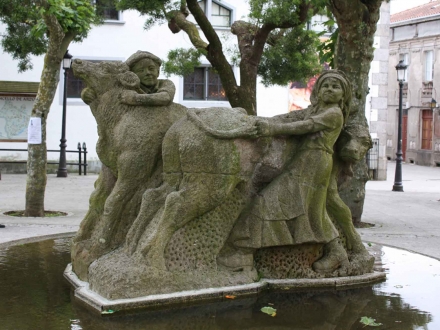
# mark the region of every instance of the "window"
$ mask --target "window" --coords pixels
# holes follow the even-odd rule
[[[226,7],[222,4],[220,4],[212,0],[198,0],[199,5],[205,13],[208,18],[213,26],[222,27],[230,27],[232,23],[232,9]],[[191,21],[195,22],[194,18],[191,16]]]
[[[425,60],[424,81],[427,82],[429,82],[433,80],[433,52],[431,49],[430,51],[426,51],[424,54]]]
[[[115,5],[108,2],[109,1],[101,0],[95,0],[96,9],[98,14],[103,16],[105,21],[118,21],[121,19],[120,16],[120,12],[116,9]]]
[[[71,69],[67,69],[66,71],[67,87],[66,85],[67,93],[67,98],[80,98],[82,90],[85,88],[85,84],[80,78],[76,78],[73,74],[73,70]]]
[[[82,90],[86,87],[85,83],[79,78],[78,78],[73,75],[73,71],[71,68],[66,70],[67,76],[67,87],[66,85],[67,93],[67,98],[80,99]],[[102,60],[88,60],[91,62],[99,63]]]
[[[330,26],[326,26],[325,23],[330,19],[326,16],[322,15],[314,15],[311,20],[307,22],[307,26],[306,29],[308,30],[312,30],[316,32],[322,32],[324,31],[326,35],[329,35],[334,29],[334,27]]]
[[[407,53],[403,54],[400,54],[399,57],[399,61],[402,60],[403,60],[403,64],[408,65],[409,65],[409,54]],[[404,78],[404,82],[408,82],[408,71],[410,70],[406,70],[405,73]]]
[[[211,67],[198,67],[200,68],[195,68],[194,72],[188,76],[184,77],[184,83],[183,100],[200,100],[223,101],[227,101],[227,97],[223,88],[221,82],[219,75],[213,71]]]
[[[428,150],[432,150],[432,128],[433,114],[432,110],[422,110],[422,140],[421,149]]]
[[[69,104],[76,105],[84,105],[84,104],[81,98],[81,92],[86,86],[85,82],[78,78],[73,75],[73,69],[67,69],[66,72],[67,79],[66,82],[66,97]],[[85,56],[77,56],[79,57],[74,56],[74,58],[80,58],[90,62],[99,63],[104,61],[109,62],[119,62],[124,60],[124,58],[114,57],[104,58],[92,58]],[[61,68],[60,73],[60,84],[59,101],[61,105],[63,102],[64,70],[65,69]]]
[[[220,26],[227,27],[231,26],[231,11],[220,5],[214,2],[212,3],[211,22],[214,26]]]

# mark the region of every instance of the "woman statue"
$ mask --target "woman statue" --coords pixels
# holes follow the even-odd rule
[[[336,70],[327,70],[318,78],[311,96],[311,103],[304,120],[287,122],[278,118],[260,118],[256,124],[260,136],[301,135],[298,149],[286,166],[283,172],[258,194],[244,221],[239,221],[231,237],[233,244],[237,247],[254,249],[266,247],[307,244],[324,244],[324,255],[313,264],[313,269],[320,273],[330,273],[348,261],[347,253],[338,239],[339,235],[326,210],[327,194],[332,172],[334,147],[348,115],[351,98],[351,86],[344,74]]]

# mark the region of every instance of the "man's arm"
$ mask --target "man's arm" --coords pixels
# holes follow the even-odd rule
[[[121,102],[126,104],[133,105],[140,105],[161,106],[165,106],[171,103],[172,99],[167,92],[161,92],[150,94],[140,94],[134,91],[130,90],[124,90],[121,95]]]
[[[159,83],[160,85],[156,93],[148,94],[140,94],[134,91],[130,90],[126,90],[122,92],[121,97],[121,102],[126,104],[133,105],[140,105],[161,106],[165,106],[171,103],[173,100],[175,92],[175,87],[173,82],[169,80],[161,80]]]

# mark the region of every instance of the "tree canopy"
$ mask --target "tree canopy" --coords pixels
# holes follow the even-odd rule
[[[172,34],[183,31],[187,34],[194,48],[186,49],[178,49],[170,51],[164,70],[166,74],[188,75],[200,62],[201,56],[205,56],[219,75],[229,101],[233,107],[243,107],[251,114],[256,114],[256,95],[257,77],[260,76],[264,85],[285,85],[290,81],[303,81],[321,71],[317,53],[319,42],[319,34],[305,28],[313,15],[323,9],[323,0],[249,0],[249,17],[234,22],[231,27],[231,34],[237,37],[237,47],[231,49],[224,43],[197,0],[183,0],[179,1],[167,0],[118,0],[118,7],[123,10],[134,9],[147,16],[145,26],[146,30],[154,25],[167,23]],[[240,83],[235,79],[231,63],[240,67]]]
[[[6,25],[6,29],[1,41],[3,49],[12,55],[13,59],[18,60],[18,71],[24,71],[32,68],[31,55],[45,55],[38,93],[30,116],[41,118],[42,144],[28,144],[27,182],[26,191],[26,203],[25,216],[32,216],[37,217],[44,216],[44,199],[46,183],[46,163],[47,159],[46,142],[46,120],[58,85],[61,62],[68,47],[72,41],[80,41],[86,37],[93,24],[98,23],[100,20],[89,0],[0,0],[0,21]]]
[[[95,9],[88,0],[0,0],[0,21],[6,25],[6,30],[2,37],[1,44],[5,52],[10,53],[14,59],[18,61],[19,72],[32,69],[31,55],[42,55],[47,52],[50,35],[50,30],[48,26],[48,20],[56,20],[60,26],[63,33],[67,35],[72,34],[72,41],[81,41],[86,37],[93,24],[99,23],[98,17],[95,13]]]

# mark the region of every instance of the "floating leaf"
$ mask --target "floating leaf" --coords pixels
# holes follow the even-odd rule
[[[273,317],[276,316],[276,309],[275,309],[271,307],[267,306],[262,308],[261,309],[262,312],[267,314]]]
[[[237,297],[234,295],[226,295],[225,298],[228,299],[234,299]]]
[[[376,327],[382,325],[382,323],[377,323],[375,322],[376,320],[372,318],[366,316],[362,316],[364,317],[361,317],[360,323],[364,324],[364,326],[371,326]]]
[[[113,314],[114,312],[114,311],[110,309],[106,311],[102,311],[101,315],[102,314]]]

